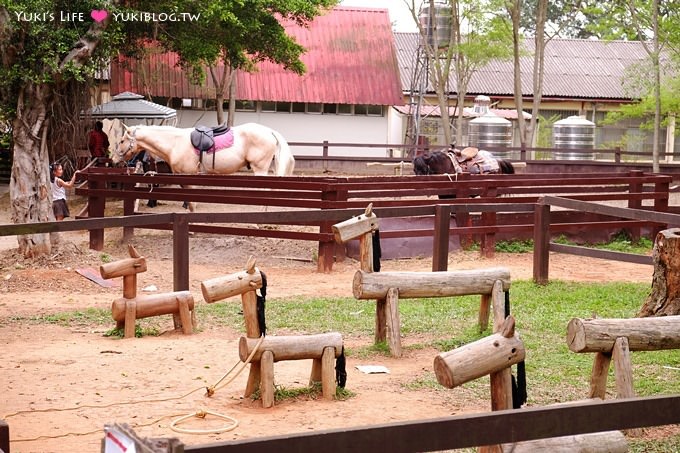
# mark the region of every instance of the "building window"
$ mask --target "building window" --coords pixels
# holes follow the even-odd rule
[[[290,113],[291,109],[291,103],[289,102],[276,102],[276,112],[279,112]]]
[[[371,105],[359,104],[355,106],[355,113],[356,115],[379,116],[383,116],[383,110],[381,105]]]
[[[249,111],[253,112],[256,111],[256,103],[255,101],[245,100],[239,100],[235,101],[235,109],[238,111]],[[224,103],[228,106],[228,101]]]
[[[338,104],[337,107],[337,113],[341,115],[351,115],[352,113],[352,105],[350,104]]]
[[[305,108],[306,107],[305,103],[295,102],[296,103],[292,103],[292,112],[295,113],[303,113],[306,111]]]
[[[261,102],[261,111],[264,112],[275,112],[276,110],[276,102],[272,101],[265,101]]]
[[[307,106],[307,113],[322,113],[322,110],[323,104],[319,103],[308,103]]]
[[[323,104],[323,113],[326,114],[336,114],[337,112],[337,104]]]

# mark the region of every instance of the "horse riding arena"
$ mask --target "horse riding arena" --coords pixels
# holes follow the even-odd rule
[[[3,358],[0,385],[5,390],[0,417],[18,411],[33,410],[9,418],[12,452],[52,452],[99,451],[103,425],[110,422],[128,423],[143,437],[179,437],[187,445],[318,430],[432,418],[489,410],[488,383],[456,390],[416,385],[431,374],[432,360],[438,351],[431,347],[411,348],[413,344],[427,344],[430,339],[404,335],[404,357],[396,359],[382,353],[348,357],[347,386],[354,396],[342,401],[302,398],[279,401],[271,408],[263,409],[260,401],[242,397],[248,372],[239,375],[210,399],[202,391],[190,392],[214,384],[239,360],[238,341],[243,332],[207,319],[199,320],[199,327],[191,336],[172,329],[171,317],[158,322],[160,335],[124,340],[104,336],[116,323],[57,323],[60,313],[86,310],[91,308],[110,309],[113,300],[122,296],[122,286],[106,288],[81,276],[76,269],[97,268],[103,262],[127,257],[127,249],[114,234],[108,235],[103,252],[89,251],[87,232],[62,233],[60,244],[48,259],[27,262],[15,254],[14,238],[2,238],[0,285],[0,341]],[[277,299],[317,297],[352,297],[352,279],[359,264],[351,258],[335,265],[331,274],[318,273],[314,259],[317,243],[309,242],[196,234],[191,240],[190,288],[198,305],[203,303],[199,284],[204,280],[239,271],[251,254],[268,277],[267,304],[275,304]],[[551,256],[551,280],[651,282],[652,267],[569,255]],[[172,240],[170,231],[138,230],[134,240],[135,248],[147,258],[148,271],[138,275],[137,288],[156,287],[158,291],[172,291]],[[449,256],[449,270],[507,267],[513,280],[531,280],[532,254],[498,254],[493,258],[480,258],[479,252],[455,252]],[[201,408],[219,412],[239,420],[236,429],[218,434],[177,434],[168,428],[173,420]],[[276,385],[288,388],[306,387],[310,365],[301,361],[276,363]],[[430,257],[383,261],[384,271],[430,271]],[[360,349],[373,344],[372,336],[342,333],[346,349]],[[10,223],[7,194],[0,201],[0,223]],[[381,365],[390,373],[365,374],[356,365]],[[167,202],[155,209],[162,211],[181,210],[179,203]],[[675,427],[650,429],[647,436],[662,436]],[[233,310],[240,309],[237,298],[228,303]],[[373,306],[367,302],[365,315],[370,317]],[[197,210],[223,208],[202,204]],[[81,200],[70,201],[75,213]],[[271,332],[283,335],[305,332]]]

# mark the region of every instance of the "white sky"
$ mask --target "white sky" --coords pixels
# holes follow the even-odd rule
[[[341,0],[340,5],[343,6],[356,6],[372,8],[387,8],[389,11],[390,19],[393,24],[393,30],[400,32],[414,32],[418,30],[412,18],[409,9],[404,0]],[[417,0],[416,5],[422,2]]]

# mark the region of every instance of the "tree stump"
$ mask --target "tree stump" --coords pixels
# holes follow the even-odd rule
[[[651,293],[638,313],[638,317],[680,315],[680,227],[661,231],[657,234],[653,251],[654,268]]]

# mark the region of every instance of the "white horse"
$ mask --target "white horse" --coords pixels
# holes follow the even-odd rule
[[[145,150],[153,156],[166,162],[173,173],[195,174],[199,173],[220,174],[232,174],[244,167],[251,168],[255,175],[268,176],[270,167],[274,165],[274,174],[278,176],[289,176],[293,174],[295,161],[288,144],[281,134],[263,125],[255,123],[247,123],[230,128],[229,133],[214,137],[214,146],[207,152],[200,152],[192,145],[191,136],[192,128],[178,128],[170,126],[125,126],[125,133],[117,144],[111,157],[114,164],[129,160],[138,153]],[[194,212],[194,203],[188,203],[189,211]]]
[[[295,164],[294,158],[286,141],[281,134],[265,126],[255,123],[247,123],[230,129],[229,139],[234,143],[227,147],[220,148],[221,139],[215,136],[215,149],[201,155],[192,145],[190,135],[193,129],[168,126],[141,126],[125,127],[126,131],[113,152],[112,159],[114,164],[131,159],[135,155],[143,150],[166,162],[174,173],[194,174],[199,173],[226,174],[234,173],[246,166],[252,169],[255,175],[267,175],[273,162],[276,176],[292,176]]]

